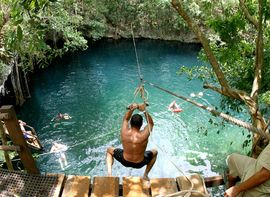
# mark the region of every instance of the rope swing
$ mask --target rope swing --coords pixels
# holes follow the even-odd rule
[[[132,23],[131,26],[131,30],[133,41],[134,48],[136,59],[137,64],[138,76],[140,81],[140,85],[138,87],[135,91],[135,97],[139,93],[140,93],[142,98],[143,98],[145,105],[148,98],[145,97],[145,94],[144,83],[146,83],[158,89],[177,97],[205,110],[209,111],[212,115],[217,116],[219,116],[225,120],[241,127],[248,129],[248,130],[260,135],[269,140],[270,140],[270,135],[262,130],[255,127],[251,124],[243,121],[224,113],[218,111],[210,107],[205,106],[190,99],[172,92],[161,87],[155,84],[148,82],[144,80],[142,75],[138,57],[135,40],[133,30]],[[133,99],[135,100],[136,97]]]
[[[134,101],[139,93],[145,105],[145,109],[147,122],[149,122],[149,119],[147,110],[148,102],[147,103],[148,97],[148,93],[145,89],[144,86],[144,82],[146,82],[143,78],[142,73],[141,75],[141,70],[137,53],[136,45],[135,41],[134,36],[132,25],[131,24],[131,29],[133,41],[134,49],[136,57],[137,66],[139,79],[140,81],[139,86],[135,89],[133,102]],[[168,156],[167,158],[172,165],[190,182],[190,188],[187,190],[185,190],[178,192],[166,195],[165,194],[166,197],[181,196],[187,197],[191,196],[192,193],[199,193],[201,196],[208,197],[209,195],[196,190],[194,190],[194,184],[192,180],[187,176],[185,174]],[[157,144],[152,140],[153,144],[157,147],[163,152],[165,153],[165,151]],[[150,135],[150,139],[152,139],[151,130],[149,123],[148,125],[149,129],[148,130]],[[165,196],[163,195],[159,195],[159,197]],[[166,155],[167,157],[167,154],[163,154]]]
[[[262,136],[267,139],[270,140],[270,136],[269,133],[265,133],[264,131],[253,126],[253,125],[238,119],[229,115],[218,111],[212,108],[196,102],[190,99],[183,96],[170,91],[150,82],[144,81],[146,83],[153,87],[154,87],[165,92],[181,99],[205,110],[206,110],[213,114],[211,115],[218,116],[219,116],[225,120],[239,126],[247,129]]]
[[[138,57],[136,46],[134,35],[132,23],[131,25],[131,30],[133,41],[134,50],[136,58],[137,67],[139,79],[139,81],[140,79],[142,83],[143,77],[141,73],[141,70]]]

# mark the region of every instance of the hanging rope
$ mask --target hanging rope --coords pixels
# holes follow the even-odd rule
[[[205,106],[181,95],[175,93],[161,87],[155,84],[145,81],[144,82],[146,83],[153,87],[154,87],[172,95],[179,98],[184,100],[196,106],[208,111],[214,115],[215,116],[219,116],[223,118],[225,120],[234,123],[234,124],[247,129],[255,133],[259,134],[265,138],[269,140],[270,140],[270,136],[269,134],[264,132],[260,129],[257,128],[250,124],[238,119],[233,117],[229,115],[218,111],[210,107]]]
[[[141,82],[143,79],[143,77],[141,73],[141,70],[138,57],[136,46],[134,35],[133,30],[132,23],[131,25],[131,30],[133,41],[134,49],[136,58],[137,66],[138,73],[139,79]]]
[[[150,139],[152,139],[151,130],[151,126],[150,128],[148,113],[147,108],[148,104],[147,99],[148,101],[148,93],[145,89],[144,86],[144,82],[143,77],[141,73],[141,70],[137,53],[133,30],[132,26],[131,24],[131,29],[133,40],[134,49],[136,57],[138,73],[139,78],[140,82],[139,86],[136,89],[134,95],[134,99],[132,100],[136,100],[135,99],[139,93],[145,105],[145,114],[147,122]],[[203,196],[208,196],[210,195],[206,195],[199,191],[193,190],[194,186],[194,184],[190,178],[185,175],[185,174],[172,160],[167,157],[167,158],[170,162],[180,173],[184,175],[186,179],[190,182],[191,186],[189,190],[181,191],[179,194],[179,192],[168,195],[169,196],[175,196],[175,195],[179,196],[183,196],[188,197],[193,193],[198,193],[202,195]],[[162,148],[159,146],[152,140],[153,143],[163,152],[164,152]],[[168,154],[163,154],[166,155]]]
[[[209,195],[196,190],[194,190],[194,184],[192,180],[187,176],[185,174],[171,159],[167,156],[168,154],[157,144],[156,144],[152,138],[151,131],[151,128],[149,122],[148,112],[146,106],[145,108],[145,114],[147,121],[148,125],[148,129],[150,137],[150,139],[152,139],[152,142],[160,151],[166,154],[162,154],[165,155],[168,161],[180,172],[190,183],[191,184],[190,189],[181,191],[179,192],[174,193],[167,195],[166,196],[166,197],[181,196],[189,197],[192,193],[198,193],[202,195],[200,196],[208,197]],[[146,91],[144,87],[143,88],[139,86],[135,91],[136,92],[139,88],[139,91],[141,95],[142,101],[143,99],[144,105],[146,102],[147,104],[146,99],[143,95],[145,95],[145,92],[143,91]],[[138,94],[135,94],[135,98],[136,96]],[[159,196],[162,197],[163,195]]]

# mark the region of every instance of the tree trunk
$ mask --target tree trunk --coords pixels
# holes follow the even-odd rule
[[[222,87],[229,88],[229,86],[225,77],[217,60],[210,47],[209,42],[206,38],[204,34],[200,29],[200,28],[188,15],[183,8],[181,4],[183,2],[179,3],[176,1],[178,0],[172,0],[172,4],[174,8],[178,11],[179,15],[183,18],[189,27],[189,28],[193,30],[193,31],[197,36],[203,46],[205,53],[208,58],[209,62],[210,62],[218,80]]]
[[[7,145],[6,133],[5,132],[4,126],[1,120],[0,122],[0,131],[2,143],[3,145]],[[8,169],[8,170],[13,171],[14,169],[11,161],[9,155],[8,151],[4,151],[4,155],[5,159]]]
[[[261,83],[263,63],[263,35],[262,20],[263,0],[259,0],[259,21],[256,21],[255,18],[250,15],[244,4],[244,0],[240,0],[240,6],[248,20],[252,23],[258,32],[256,42],[256,51],[255,68],[253,84],[250,96],[244,91],[232,89],[228,84],[222,71],[220,66],[209,45],[208,41],[198,25],[191,19],[181,5],[182,1],[178,2],[178,0],[172,0],[172,5],[187,24],[195,33],[199,39],[205,51],[205,53],[214,71],[221,86],[221,88],[217,88],[210,85],[203,86],[206,88],[209,88],[216,91],[225,96],[243,101],[247,107],[249,111],[251,118],[253,126],[264,131],[268,129],[265,121],[262,115],[259,110],[258,99],[258,93],[260,89]],[[252,151],[254,158],[260,152],[258,146],[265,145],[266,140],[257,134],[253,134],[253,146]]]
[[[25,101],[22,90],[20,82],[20,77],[18,69],[18,65],[17,60],[19,58],[14,58],[14,59],[11,75],[11,80],[13,88],[16,101],[16,105],[22,106],[22,105]]]
[[[256,27],[257,30],[258,28],[258,23],[254,17],[250,14],[246,6],[245,7],[245,3],[244,0],[239,0],[239,4],[245,16],[250,22],[252,24]]]
[[[262,74],[264,55],[263,50],[264,46],[263,33],[263,28],[262,24],[263,18],[263,0],[259,0],[258,2],[259,18],[258,25],[256,26],[258,31],[257,36],[256,43],[256,47],[255,68],[255,74],[253,82],[252,90],[250,95],[256,105],[254,106],[250,109],[253,125],[257,127],[258,128],[265,129],[266,127],[266,123],[264,119],[259,110],[258,101],[258,93],[260,89],[261,85]],[[257,146],[261,147],[265,145],[265,141],[260,137],[262,136],[254,135],[253,140],[253,146],[252,151],[254,156],[256,157],[258,152],[257,150],[258,150]]]
[[[26,95],[25,98],[31,98],[31,94],[29,88],[28,82],[27,73],[24,72],[26,71],[21,71],[23,72],[23,76],[24,80],[23,79],[26,91]]]

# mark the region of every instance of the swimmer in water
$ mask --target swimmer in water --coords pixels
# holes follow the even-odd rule
[[[182,110],[177,104],[175,100],[168,106],[168,110],[174,112],[181,112]]]
[[[56,117],[55,117],[50,121],[52,121],[67,120],[72,118],[69,114],[65,113],[64,114],[60,113],[58,113]]]
[[[64,170],[64,167],[68,166],[67,165],[67,160],[65,155],[65,151],[69,148],[67,146],[56,142],[53,142],[53,146],[51,148],[50,152],[52,153],[56,153],[56,155],[58,158],[58,160],[60,164],[62,170]]]

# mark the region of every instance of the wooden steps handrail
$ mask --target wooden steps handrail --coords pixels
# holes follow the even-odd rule
[[[20,146],[21,150],[18,153],[24,167],[28,173],[36,174],[40,174],[40,172],[30,151],[27,146],[27,144],[24,138],[23,133],[20,128],[14,107],[11,105],[5,105],[0,108],[0,114],[8,114],[9,118],[10,119],[4,119],[4,123],[9,133],[9,135],[13,143]]]
[[[5,151],[17,151],[17,152],[21,151],[20,146],[12,145],[1,145],[0,148],[0,150]]]

